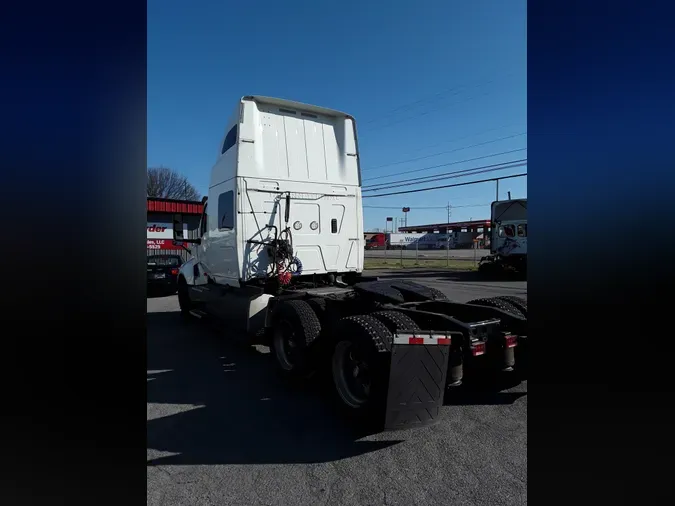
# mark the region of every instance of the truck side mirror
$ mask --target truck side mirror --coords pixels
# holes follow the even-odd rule
[[[201,244],[201,239],[189,239],[184,237],[184,228],[182,216],[181,214],[174,214],[173,219],[173,240],[174,244],[179,245],[183,245],[183,243]]]
[[[173,219],[173,235],[174,241],[180,242],[184,241],[183,225],[182,214],[174,214]]]

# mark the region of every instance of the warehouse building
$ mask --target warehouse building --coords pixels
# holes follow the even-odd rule
[[[181,247],[173,244],[173,213],[181,213],[183,217],[184,229],[184,238],[197,238],[199,234],[199,225],[204,206],[201,202],[154,198],[147,197],[147,214],[146,247],[148,255],[165,254],[176,254],[181,256],[185,262],[190,255]]]

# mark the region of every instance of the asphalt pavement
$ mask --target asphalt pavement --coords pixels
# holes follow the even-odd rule
[[[440,423],[421,429],[365,435],[357,432],[336,415],[324,389],[317,384],[289,385],[278,379],[267,348],[236,345],[223,331],[199,322],[184,323],[179,316],[176,296],[148,298],[147,333],[147,505],[380,505],[522,505],[527,503],[527,382],[500,391],[476,389],[458,397],[444,407]],[[507,295],[526,296],[526,282],[480,282],[469,274],[414,270],[394,272],[397,277],[414,279],[439,289],[458,302],[484,296]]]
[[[429,250],[421,249],[417,251],[414,249],[406,249],[402,250],[365,250],[365,258],[402,258],[415,258],[438,259],[469,260],[479,259],[490,254],[489,249],[473,249]]]

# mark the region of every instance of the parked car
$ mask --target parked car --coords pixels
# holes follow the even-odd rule
[[[154,289],[169,293],[175,293],[177,290],[177,281],[180,268],[183,263],[182,258],[178,255],[149,255],[147,258],[147,286],[149,290]]]

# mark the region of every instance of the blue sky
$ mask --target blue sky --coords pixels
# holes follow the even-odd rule
[[[526,7],[525,0],[493,1],[420,0],[416,2],[296,1],[275,2],[267,1],[228,2],[212,0],[148,0],[148,166],[168,166],[186,175],[204,195],[207,191],[209,174],[228,118],[242,95],[256,94],[275,96],[342,110],[357,119],[364,186],[444,173],[527,158]],[[364,199],[365,229],[383,228],[387,216],[402,216],[401,206],[411,207],[408,224],[446,222],[448,202],[452,206],[451,221],[487,218],[495,192],[495,182],[403,195]],[[392,189],[396,191],[448,184],[525,172],[526,166],[512,169]],[[510,190],[513,198],[526,196],[527,177],[500,181],[500,198]],[[408,174],[391,175],[445,164],[449,165]]]

